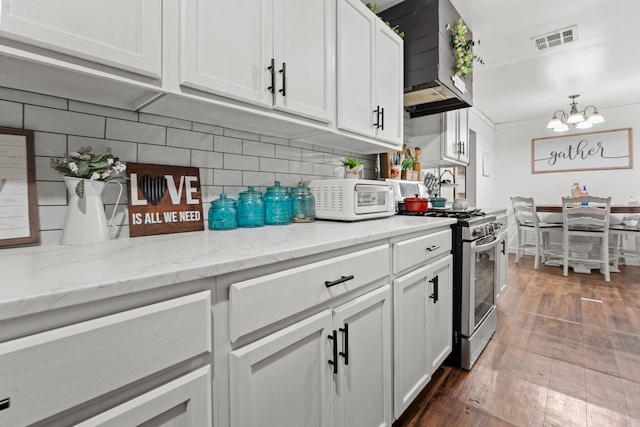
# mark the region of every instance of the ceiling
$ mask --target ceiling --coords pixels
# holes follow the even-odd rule
[[[608,108],[640,103],[640,56],[638,52],[637,27],[640,22],[640,1],[634,0],[535,0],[451,0],[473,33],[473,39],[480,42],[473,51],[484,60],[484,65],[476,63],[473,74],[474,105],[496,125],[530,119],[550,119],[554,111],[561,109],[568,113],[571,94],[579,94],[578,107],[581,111],[590,105],[595,105],[604,117]],[[572,43],[539,51],[533,47],[532,38],[569,27],[577,24],[577,40]],[[379,10],[398,4],[400,0],[377,0]]]

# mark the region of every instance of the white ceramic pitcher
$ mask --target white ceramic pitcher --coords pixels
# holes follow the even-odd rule
[[[100,243],[109,241],[113,219],[122,194],[123,188],[121,183],[116,181],[99,181],[84,179],[84,198],[79,198],[75,191],[76,186],[82,178],[64,177],[65,182],[70,197],[66,216],[61,238],[60,245],[82,245]],[[101,197],[102,192],[108,183],[118,184],[120,188],[118,198],[109,222],[107,223],[104,207]]]

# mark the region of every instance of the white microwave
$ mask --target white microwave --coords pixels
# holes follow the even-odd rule
[[[354,221],[386,217],[394,215],[396,207],[393,186],[383,181],[356,179],[329,179],[325,180],[313,180],[308,184],[316,202],[316,218],[346,221]]]

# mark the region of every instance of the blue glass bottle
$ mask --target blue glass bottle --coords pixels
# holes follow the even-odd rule
[[[237,228],[237,209],[235,200],[227,197],[225,193],[221,193],[219,199],[212,201],[209,211],[208,224],[210,230],[229,230]]]
[[[237,203],[238,219],[238,227],[261,227],[265,225],[265,205],[261,193],[254,190],[254,187],[249,186],[247,191],[241,192]]]
[[[292,201],[286,187],[281,187],[279,181],[275,181],[274,186],[267,188],[267,192],[262,196],[265,203],[265,225],[284,225],[291,224],[292,220]]]
[[[291,187],[292,209],[292,219],[294,223],[311,222],[315,221],[315,199],[309,188],[300,182],[297,187]]]

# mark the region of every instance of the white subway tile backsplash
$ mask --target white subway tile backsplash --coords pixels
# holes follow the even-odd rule
[[[258,134],[234,129],[224,128],[223,133],[224,136],[242,139],[258,141],[260,140],[260,135]]]
[[[266,158],[260,158],[260,163],[259,170],[263,172],[272,172],[289,173],[289,161],[287,160]]]
[[[110,107],[87,103],[73,100],[69,100],[68,109],[72,111],[91,114],[99,116],[111,117],[116,118],[133,121],[138,121],[138,115],[136,112]]]
[[[234,170],[214,169],[214,175],[213,184],[217,186],[223,186],[232,185],[237,186],[242,185],[243,179],[243,172],[238,170]]]
[[[275,157],[279,159],[294,160],[298,161],[302,160],[302,151],[300,148],[284,146],[276,146]]]
[[[223,158],[224,154],[210,151],[192,150],[191,153],[191,166],[203,168],[216,168],[223,169]]]
[[[68,148],[69,152],[76,151],[82,147],[92,147],[94,153],[106,152],[110,148],[112,153],[122,161],[127,162],[137,162],[137,151],[138,146],[137,143],[114,140],[90,138],[85,137],[69,136],[68,139]]]
[[[241,186],[265,187],[274,185],[275,178],[275,174],[270,172],[259,172],[246,171],[242,172],[242,176],[243,174]]]
[[[213,149],[213,135],[205,133],[195,132],[172,128],[167,128],[167,146],[173,146],[178,147],[212,151]]]
[[[233,154],[229,153],[225,153],[224,158],[223,165],[224,169],[243,170],[257,171],[260,170],[260,157],[241,155]]]
[[[67,135],[41,132],[35,132],[34,136],[35,156],[41,156],[62,157],[66,155],[67,151]]]
[[[213,125],[194,122],[192,124],[192,130],[194,131],[213,134],[214,135],[223,135],[223,128],[218,126]]]
[[[266,135],[260,135],[258,139],[262,142],[270,143],[280,145],[290,145],[290,141],[287,139],[282,138],[274,136]]]
[[[182,129],[187,130],[192,130],[192,122],[180,119],[172,118],[156,115],[145,113],[139,113],[139,122],[144,123],[152,124],[174,128]],[[207,133],[214,133],[204,130],[198,130],[196,131]],[[195,131],[197,130],[193,129]]]
[[[68,104],[66,99],[46,95],[23,91],[2,87],[0,87],[0,99],[26,104],[35,105],[59,109],[67,109]]]
[[[294,161],[290,161],[289,166],[290,164],[290,172],[292,173],[308,175],[313,174],[314,170],[313,163],[302,162]]]
[[[149,144],[166,145],[166,128],[161,126],[154,125],[110,118],[107,118],[106,127],[106,133],[105,138],[118,140],[135,142]]]
[[[103,138],[105,133],[105,118],[93,115],[28,105],[24,106],[24,127],[31,130],[92,137]]]
[[[23,104],[9,101],[0,100],[0,127],[18,128],[22,128],[23,124]]]
[[[242,139],[216,135],[214,137],[214,151],[228,153],[242,154]]]
[[[190,166],[190,150],[181,148],[168,147],[143,144],[138,144],[138,163],[146,163],[170,165],[183,166]]]
[[[50,159],[64,157],[68,152],[90,145],[97,154],[110,148],[122,161],[195,167],[199,168],[204,217],[211,203],[222,192],[235,199],[250,186],[263,193],[278,179],[284,187],[296,186],[298,182],[342,176],[342,167],[338,165],[345,152],[298,141],[236,130],[174,118],[136,112],[24,92],[0,88],[0,125],[35,130],[36,159],[36,174],[39,210],[41,217],[41,242],[46,243],[59,243],[67,207],[67,192],[62,175],[50,167]],[[116,237],[128,236],[127,192],[125,188],[113,222],[118,224]],[[119,191],[115,184],[108,184],[102,196],[108,219],[114,208]],[[362,156],[366,173],[373,173],[375,155]]]
[[[264,157],[274,157],[276,154],[276,147],[274,144],[247,140],[243,140],[242,144],[243,146],[243,154],[248,155]]]

